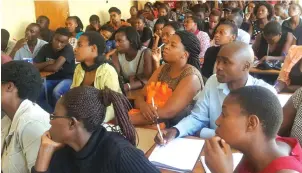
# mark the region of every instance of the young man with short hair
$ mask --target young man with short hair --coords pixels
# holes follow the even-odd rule
[[[46,16],[39,16],[35,22],[39,24],[41,28],[41,32],[40,36],[44,41],[51,42],[54,32],[53,31],[49,29],[50,19]]]
[[[71,35],[71,33],[65,28],[58,28],[55,33],[53,39],[51,43],[45,45],[34,59],[34,65],[41,71],[53,72],[53,74],[47,77],[46,85],[47,91],[48,99],[50,106],[45,103],[46,98],[45,93],[45,86],[43,86],[43,90],[41,91],[41,95],[39,100],[39,104],[47,111],[52,111],[57,101],[61,96],[69,90],[72,83],[72,80],[75,67],[75,59],[73,49],[71,45],[70,45],[68,41]]]
[[[110,20],[109,24],[113,27],[115,31],[119,29],[122,26],[130,26],[132,25],[127,22],[121,20],[121,13],[120,9],[119,9],[115,7],[111,7],[108,11],[108,12],[110,15]]]

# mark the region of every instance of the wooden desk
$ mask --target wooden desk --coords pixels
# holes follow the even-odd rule
[[[55,72],[40,72],[40,76],[43,78],[44,78],[54,73]]]
[[[258,69],[254,67],[253,66],[250,70],[250,73],[257,74],[273,75],[279,75],[280,71],[278,70],[272,70],[274,69],[268,70],[264,70]]]
[[[142,90],[143,89],[140,89],[136,90],[132,90],[127,92],[126,95],[129,100],[135,100],[138,95],[139,95]]]

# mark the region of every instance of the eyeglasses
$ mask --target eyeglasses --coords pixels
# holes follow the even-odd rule
[[[57,116],[53,114],[49,114],[50,118],[50,120],[53,120],[57,118],[66,118],[70,119],[72,117],[66,116]]]

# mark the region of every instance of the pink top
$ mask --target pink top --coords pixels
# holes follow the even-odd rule
[[[210,39],[209,35],[205,32],[197,30],[195,33],[194,33],[200,42],[200,49],[201,49],[200,51],[199,58],[204,58],[205,53],[206,51],[210,46]]]
[[[298,171],[296,172],[302,173],[302,150],[300,144],[299,144],[297,139],[293,138],[281,137],[277,137],[276,140],[281,141],[286,143],[292,147],[292,152],[291,150],[290,156],[280,157],[274,160],[265,168],[261,171],[258,173],[275,173],[278,171],[286,169],[293,170]],[[238,173],[255,173],[253,172],[252,172],[247,161],[244,161],[237,167]]]
[[[9,56],[1,52],[1,64],[3,64],[12,60],[13,59]]]

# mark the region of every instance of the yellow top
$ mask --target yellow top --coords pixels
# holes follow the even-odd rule
[[[119,84],[118,75],[114,67],[107,63],[103,64],[97,68],[94,83],[94,87],[98,89],[104,89],[106,85],[109,89],[110,89],[117,92],[122,93],[121,89]],[[71,87],[72,88],[80,86],[83,81],[85,75],[85,71],[82,69],[81,64],[78,64],[75,70]],[[112,103],[107,109],[106,114],[106,116],[104,122],[107,122],[113,119],[115,115],[114,116],[114,111]]]

